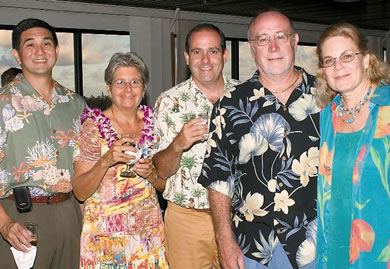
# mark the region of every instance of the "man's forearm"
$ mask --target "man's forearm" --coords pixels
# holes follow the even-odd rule
[[[232,240],[233,238],[231,226],[231,198],[221,193],[211,189],[208,190],[211,211],[212,215],[215,229],[217,243],[224,239]]]
[[[159,152],[153,156],[153,163],[156,169],[158,175],[163,178],[167,178],[175,174],[178,170],[180,166],[180,163],[183,151],[178,149],[175,145],[175,144],[174,140],[167,148]]]

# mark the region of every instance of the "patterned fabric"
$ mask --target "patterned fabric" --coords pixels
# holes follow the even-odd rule
[[[83,227],[81,237],[81,249],[80,268],[110,268],[114,269],[121,268],[131,269],[140,268],[168,268],[165,256],[162,215],[154,188],[147,180],[139,176],[132,178],[122,178],[119,173],[125,168],[126,164],[119,164],[108,169],[97,190],[92,196],[85,201],[84,208]],[[101,113],[95,120],[88,118],[84,121],[75,150],[75,161],[87,162],[94,165],[109,149],[107,140],[102,137],[98,127],[98,120],[104,120],[111,132],[118,134],[111,126],[111,122]]]
[[[390,147],[390,85],[379,85],[369,103],[370,113],[361,135],[356,144],[348,149],[356,156],[353,169],[351,193],[348,200],[351,205],[351,211],[344,213],[349,215],[351,220],[349,228],[349,256],[343,257],[351,265],[342,268],[386,268],[390,267],[390,189],[389,181]],[[337,105],[340,103],[340,94],[321,113],[321,143],[318,188],[318,210],[319,218],[317,246],[317,268],[329,268],[327,262],[329,250],[328,246],[329,228],[332,224],[330,217],[332,213],[330,205],[332,201],[332,182],[343,180],[340,176],[340,172],[336,168],[340,164],[333,164],[333,159],[338,127],[335,123]]]
[[[204,186],[222,193],[232,198],[232,228],[238,244],[245,256],[266,265],[272,264],[276,246],[281,243],[293,268],[301,267],[315,260],[316,206],[316,192],[319,138],[318,125],[320,109],[316,105],[313,93],[314,77],[306,73],[303,69],[296,67],[302,74],[302,83],[293,91],[285,106],[281,104],[274,95],[260,84],[258,71],[246,82],[227,91],[222,99],[214,107],[210,129],[211,135],[208,140],[207,152],[199,182]]]
[[[18,186],[32,186],[32,196],[45,195],[61,192],[68,192],[72,191],[71,178],[73,171],[72,155],[76,137],[81,127],[79,117],[85,105],[84,99],[54,81],[52,104],[48,104],[20,73],[11,84],[1,89],[0,98],[0,109],[2,116],[0,124],[0,198],[4,198],[11,194],[11,189]]]
[[[191,78],[162,93],[156,101],[155,112],[156,117],[155,130],[157,137],[156,150],[160,151],[168,147],[187,121],[191,119],[191,111],[198,110],[207,111],[209,116],[213,105],[207,98],[205,94],[196,86],[194,80]],[[207,191],[203,186],[196,182],[200,174],[204,156],[205,155],[207,142],[203,141],[194,145],[182,155],[180,166],[176,174],[168,178],[163,197],[167,200],[187,208],[208,209],[209,205]],[[225,91],[238,83],[237,81],[225,79]]]

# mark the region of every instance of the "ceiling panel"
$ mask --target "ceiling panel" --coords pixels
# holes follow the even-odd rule
[[[362,28],[384,30],[390,30],[390,0],[362,0],[355,2],[350,2],[352,0],[344,0],[349,2],[343,3],[335,2],[335,0],[173,0],[74,0],[61,0],[66,1],[102,4],[122,6],[128,6],[174,10],[179,7],[182,11],[187,11],[253,17],[259,12],[272,7],[280,9],[294,21],[310,22],[324,24],[331,24],[339,22],[350,22]]]

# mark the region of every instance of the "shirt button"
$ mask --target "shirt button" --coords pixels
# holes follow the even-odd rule
[[[284,156],[282,156],[282,160],[285,161],[287,158]]]
[[[288,110],[286,105],[284,105],[283,108],[284,111],[286,112]]]
[[[277,234],[280,234],[282,232],[280,231],[282,230],[278,229],[276,230]]]
[[[279,187],[282,187],[283,185],[283,183],[279,183]]]

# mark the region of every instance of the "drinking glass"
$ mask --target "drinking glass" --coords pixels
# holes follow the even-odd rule
[[[202,118],[203,120],[202,122],[198,123],[196,123],[196,125],[201,124],[207,124],[208,122],[208,115],[207,111],[203,110],[195,110],[191,112],[190,120],[196,118]],[[203,141],[207,140],[208,136],[208,134],[204,134],[204,139],[201,141]]]
[[[203,120],[204,121],[198,124],[207,124],[208,119],[208,115],[207,111],[199,110],[195,110],[191,112],[190,120],[191,119],[198,118],[202,118]]]
[[[136,152],[130,151],[124,151],[123,153],[131,155],[135,157],[135,158],[129,161],[126,165],[126,169],[121,172],[120,175],[122,177],[131,178],[129,177],[134,177],[137,175],[136,174],[133,169],[134,164],[139,160],[139,150],[138,143],[134,134],[126,134],[121,137],[128,137],[133,139],[133,142],[131,143],[129,142],[124,144],[132,146],[136,149]]]
[[[34,246],[37,246],[38,236],[38,225],[36,223],[28,222],[24,224],[25,228],[29,231],[31,236],[31,240],[30,244]]]

